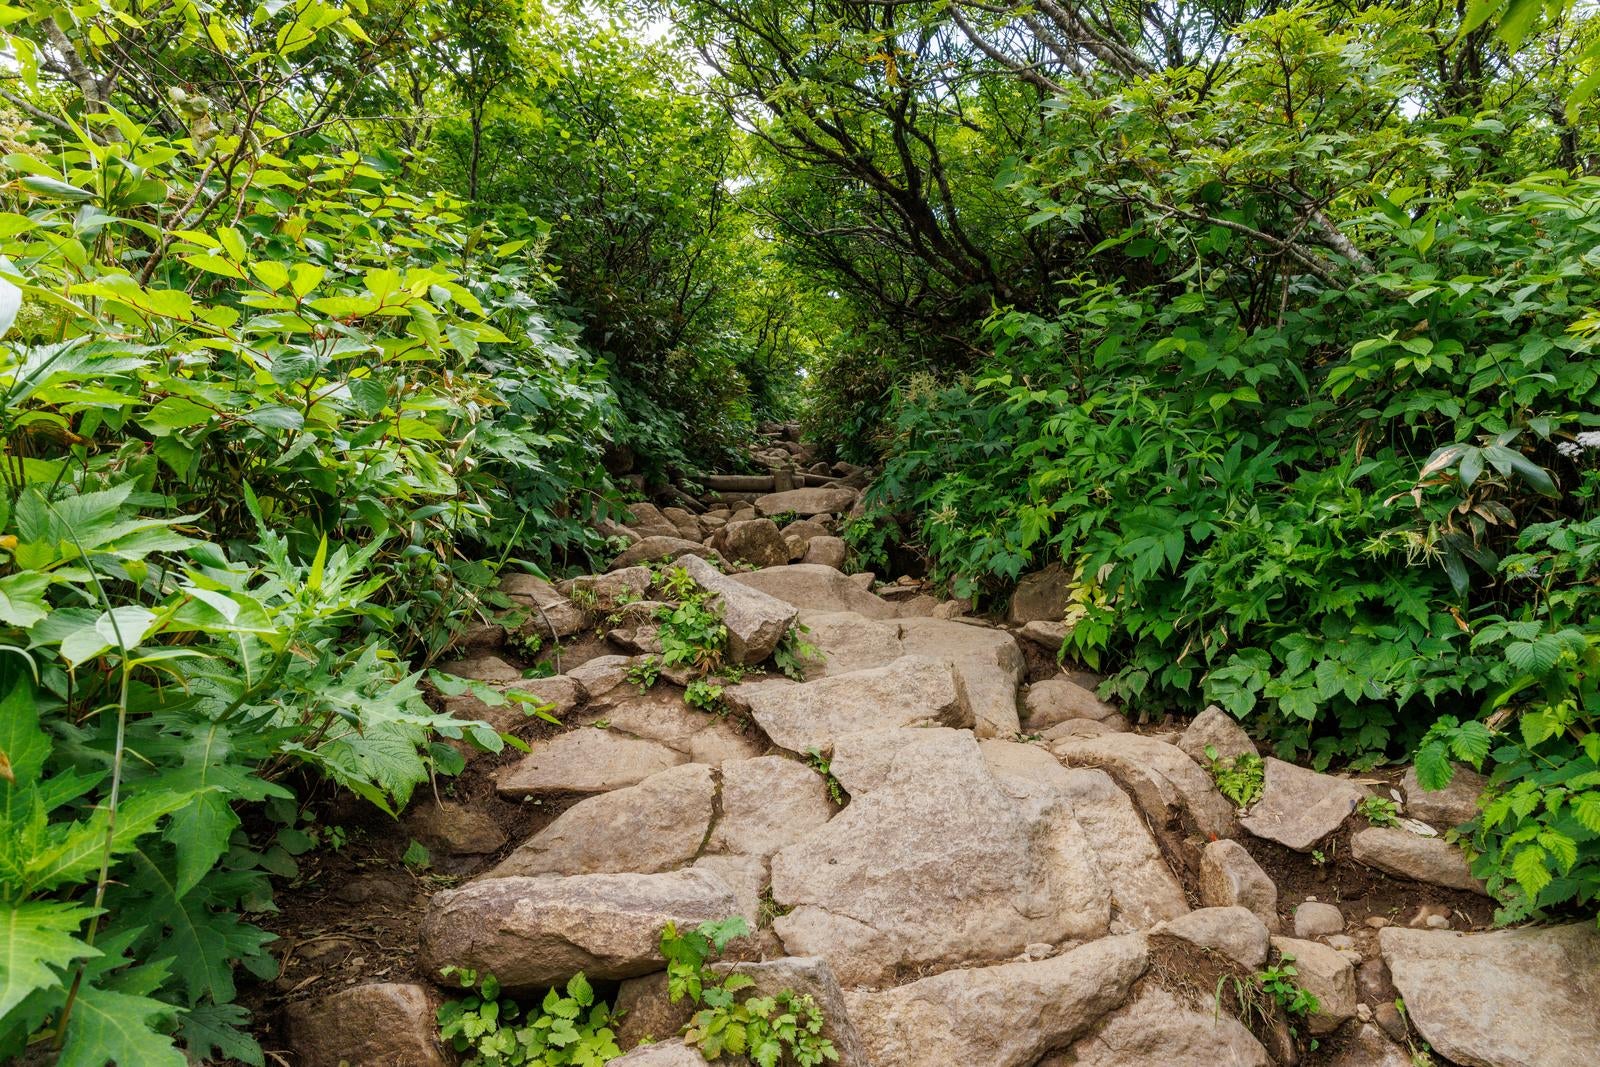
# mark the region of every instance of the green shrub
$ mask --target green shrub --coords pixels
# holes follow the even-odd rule
[[[479,977],[475,970],[446,966],[442,976],[456,979],[461,988],[474,991],[460,999],[443,1002],[436,1012],[440,1038],[464,1057],[464,1067],[600,1067],[621,1054],[611,1025],[616,1018],[605,1003],[596,1000],[593,989],[581,972],[568,981],[563,992],[552,987],[540,1002],[541,1013],[519,1024],[525,1012],[515,999],[502,995],[500,985],[491,973]]]
[[[702,923],[693,931],[680,934],[672,923],[661,934],[661,948],[668,965],[669,999],[675,1003],[686,997],[699,1007],[684,1030],[684,1041],[711,1061],[724,1055],[745,1056],[761,1067],[777,1067],[779,1063],[810,1067],[839,1060],[832,1042],[821,1035],[826,1021],[812,997],[785,989],[772,996],[737,996],[754,985],[754,980],[735,971],[720,975],[706,966],[729,942],[750,932],[744,918],[736,916],[726,920]]]

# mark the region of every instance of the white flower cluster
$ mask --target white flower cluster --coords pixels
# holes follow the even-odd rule
[[[1600,431],[1585,431],[1576,435],[1573,441],[1559,443],[1556,448],[1560,454],[1569,458],[1575,458],[1585,451],[1600,450]]]

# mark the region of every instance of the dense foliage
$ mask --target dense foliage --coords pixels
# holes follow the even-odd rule
[[[833,0],[805,7],[683,0],[684,21],[778,174],[758,199],[793,264],[829,285],[843,337],[815,367],[812,428],[842,451],[880,461],[873,516],[850,529],[863,568],[885,567],[895,541],[908,542],[955,592],[1001,604],[1019,575],[1054,563],[1072,586],[1063,655],[1107,672],[1106,692],[1150,713],[1222,704],[1287,753],[1368,766],[1412,751],[1435,721],[1498,724],[1461,756],[1498,767],[1474,846],[1510,914],[1594,897],[1587,744],[1595,710],[1587,663],[1595,629],[1596,369],[1600,133],[1591,102],[1600,73],[1600,28],[1581,5],[1384,3],[1360,5],[889,4]]]
[[[317,835],[301,799],[324,780],[395,814],[422,784],[463,767],[455,741],[497,750],[508,738],[431,710],[417,674],[497,605],[496,572],[512,559],[542,571],[594,565],[608,548],[594,527],[634,488],[737,459],[735,447],[755,420],[797,411],[803,386],[816,435],[881,470],[852,540],[869,567],[903,540],[956,592],[999,603],[1020,574],[1057,563],[1072,581],[1064,654],[1108,673],[1107,691],[1148,712],[1220,703],[1287,752],[1367,766],[1415,750],[1426,783],[1444,784],[1453,759],[1489,770],[1484,811],[1460,832],[1509,919],[1593,903],[1600,890],[1594,558],[1600,554],[1597,386],[1600,30],[1582,5],[1391,0],[1361,6],[724,0],[564,9],[498,1],[291,0],[256,6],[174,0],[2,4],[0,263],[0,1057],[47,1050],[68,1064],[263,1061],[235,997],[235,967],[273,973],[258,917]],[[809,1007],[725,993],[703,1006],[702,1047],[725,1034],[822,1059]],[[714,667],[719,621],[692,601],[668,612],[663,667]],[[809,647],[793,634],[777,660],[792,670]],[[574,988],[546,1024],[589,1006]],[[703,677],[691,699],[716,708],[721,694]]]
[[[632,225],[684,243],[712,234],[718,247],[680,247],[648,275],[624,263],[626,317],[612,323],[607,288],[562,287],[552,248],[596,243],[617,201],[549,196],[615,180],[616,158],[578,153],[526,204],[517,182],[456,181],[454,114],[465,115],[477,161],[524,69],[538,11],[454,5],[397,10],[305,0],[256,8],[119,0],[99,5],[5,7],[10,78],[3,117],[8,180],[0,195],[0,821],[0,1058],[50,1050],[65,1064],[175,1064],[214,1056],[263,1063],[236,998],[235,967],[272,978],[271,936],[250,922],[319,836],[300,799],[321,778],[397,814],[420,784],[463,767],[455,740],[494,750],[513,738],[432,711],[417,673],[495,602],[495,570],[512,557],[533,567],[584,566],[607,548],[591,524],[620,506],[604,461],[635,439],[664,465],[704,453],[695,428],[713,425],[723,446],[780,397],[790,366],[762,348],[759,322],[719,305],[690,348],[659,343],[639,315],[671,296],[725,299],[695,266],[751,238],[717,220],[725,205],[679,197],[699,174],[631,207]],[[552,97],[590,92],[614,108],[680,104],[646,94],[634,53],[598,50],[579,60],[547,48],[537,80]],[[688,112],[668,129],[648,115],[613,136],[613,152],[689,161],[737,154],[738,131]],[[555,163],[552,141],[495,162],[494,179]],[[745,293],[762,290],[759,247],[742,250]],[[657,356],[679,368],[671,390],[649,375]],[[617,353],[652,352],[631,375]],[[642,438],[629,406],[657,420]],[[414,33],[440,48],[409,48]]]

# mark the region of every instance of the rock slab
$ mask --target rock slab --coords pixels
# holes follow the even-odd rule
[[[1297,851],[1308,852],[1325,837],[1339,828],[1367,792],[1360,785],[1267,756],[1264,761],[1265,781],[1261,798],[1240,821],[1244,828],[1256,836],[1275,841]]]
[[[659,874],[599,874],[557,878],[486,878],[434,895],[421,928],[421,963],[428,974],[452,964],[494,974],[510,993],[529,992],[562,983],[581,970],[591,979],[625,979],[660,969],[659,934],[668,921],[687,928],[735,914],[738,905],[728,884],[710,871],[695,868]]]
[[[873,1064],[901,1067],[948,1067],[956,1064],[989,1067],[1031,1067],[1046,1053],[1064,1047],[1124,1001],[1149,964],[1147,948],[1141,935],[1107,938],[1046,960],[951,971],[882,992],[847,994],[851,1015]]]
[[[284,1009],[284,1026],[287,1042],[296,1055],[295,1062],[303,1067],[343,1067],[346,1063],[379,1067],[446,1067],[453,1062],[437,1044],[434,1017],[437,1000],[420,984],[376,983],[355,986],[330,995],[292,1003]]]
[[[1593,1067],[1600,1039],[1600,935],[1592,922],[1557,927],[1508,930],[1472,935],[1391,927],[1379,931],[1380,947],[1414,1025],[1439,1054],[1466,1067]]]

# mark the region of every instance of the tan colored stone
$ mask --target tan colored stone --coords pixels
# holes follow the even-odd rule
[[[530,753],[496,773],[496,788],[502,796],[513,798],[581,793],[599,793],[632,785],[675,765],[688,762],[688,756],[657,742],[629,737],[594,728],[580,728],[560,735],[549,741],[533,744]]]
[[[675,561],[686,555],[721,560],[720,554],[713,549],[696,541],[691,541],[673,536],[649,536],[630,546],[612,561],[607,570],[616,571],[663,560]]]
[[[838,737],[854,732],[921,724],[963,727],[971,725],[970,714],[963,708],[951,667],[945,662],[907,656],[881,668],[828,676],[790,687],[763,687],[745,697],[751,715],[775,745],[801,755],[813,750],[829,753]]]
[[[1201,908],[1161,924],[1151,932],[1178,938],[1201,947],[1219,952],[1252,971],[1259,970],[1265,965],[1269,952],[1270,933],[1259,917],[1248,909],[1239,906]]]
[[[1458,846],[1437,837],[1426,837],[1398,828],[1369,827],[1354,834],[1351,841],[1351,855],[1358,862],[1398,877],[1488,895],[1483,882],[1472,875],[1467,859]]]
[[[1128,732],[1084,740],[1061,740],[1052,743],[1052,750],[1068,765],[1098,767],[1108,772],[1131,791],[1144,813],[1157,829],[1178,830],[1187,819],[1204,835],[1229,838],[1237,832],[1232,806],[1217,790],[1209,774],[1176,747],[1153,738]]]
[[[1209,1008],[1188,1005],[1166,990],[1154,986],[1105,1018],[1089,1035],[1077,1041],[1066,1052],[1040,1060],[1039,1067],[1270,1067],[1272,1061],[1264,1047],[1236,1019]]]
[[[724,764],[722,774],[721,815],[708,844],[713,852],[748,854],[765,858],[827,823],[835,813],[822,776],[801,762],[779,756],[770,756]]]
[[[1451,782],[1444,790],[1428,791],[1421,788],[1414,767],[1408,767],[1401,782],[1406,814],[1441,829],[1450,829],[1473,819],[1478,815],[1477,799],[1487,786],[1488,778],[1465,767],[1456,766]]]
[[[444,1067],[456,1061],[438,1045],[434,1015],[439,999],[422,985],[397,983],[360,984],[330,995],[292,1002],[284,1008],[284,1027],[286,1042],[295,1055],[295,1062],[304,1067],[342,1067],[352,1064],[374,1067]]]
[[[1230,714],[1217,705],[1210,705],[1192,721],[1177,742],[1177,746],[1203,767],[1210,767],[1210,758],[1207,753],[1208,748],[1213,749],[1220,760],[1256,754],[1256,748],[1249,736]]]
[[[884,991],[846,994],[850,1014],[872,1063],[897,1067],[953,1067],[958,1064],[988,1067],[1030,1067],[1049,1051],[1069,1044],[1122,1002],[1149,965],[1144,939],[1136,935],[1104,939],[1046,960],[950,971]]]
[[[715,788],[711,767],[701,764],[688,764],[663,770],[633,785],[581,800],[516,849],[489,874],[494,877],[610,873],[651,873],[675,869],[691,862],[701,848],[712,819]]]
[[[823,514],[833,514],[847,512],[855,502],[858,494],[852,489],[829,487],[811,487],[764,495],[757,498],[753,504],[760,515],[767,517],[792,513],[802,518]]]
[[[735,664],[755,664],[769,657],[797,618],[794,606],[722,574],[702,560],[687,557],[682,565],[697,585],[709,594],[727,629],[727,654]]]
[[[1556,927],[1534,927],[1469,935],[1391,927],[1379,932],[1381,951],[1405,1003],[1408,1018],[1438,1054],[1465,1067],[1592,1067],[1600,1040],[1600,934],[1592,921]]]
[[[728,523],[713,533],[709,541],[710,546],[718,551],[727,559],[760,568],[785,565],[790,559],[790,548],[777,526],[769,519],[762,518]]]
[[[775,597],[800,609],[825,612],[852,612],[869,618],[888,619],[895,616],[895,607],[868,591],[835,568],[803,563],[730,575],[734,580]]]
[[[1297,851],[1308,852],[1324,838],[1338,829],[1367,793],[1360,785],[1267,756],[1264,761],[1265,779],[1262,796],[1240,820],[1242,826],[1256,836],[1275,841]]]
[[[1073,719],[1109,720],[1123,718],[1118,708],[1102,701],[1092,692],[1063,679],[1048,679],[1034,683],[1026,689],[1023,700],[1024,707],[1023,726],[1032,731],[1041,731]]]
[[[434,895],[421,928],[421,963],[428,974],[452,964],[494,974],[511,994],[523,993],[562,983],[581,970],[592,980],[629,978],[662,968],[658,935],[668,921],[687,928],[734,914],[738,905],[729,886],[712,872],[692,869],[652,874],[596,874],[557,878],[484,878]]]
[[[1108,928],[1111,894],[1095,864],[1090,844],[1061,798],[1043,793],[1014,798],[988,769],[972,736],[964,731],[930,730],[899,748],[881,785],[859,795],[824,827],[776,854],[772,864],[773,899],[794,910],[773,923],[790,954],[824,956],[846,984],[881,983],[898,968],[1010,957],[1029,944],[1098,936]]]
[[[1200,877],[1200,894],[1202,902],[1209,908],[1241,906],[1255,914],[1270,931],[1276,932],[1280,925],[1277,909],[1278,893],[1276,885],[1239,843],[1231,840],[1218,840],[1207,844],[1202,853]]]
[[[1317,942],[1285,937],[1273,937],[1271,946],[1286,959],[1292,958],[1296,971],[1295,982],[1318,999],[1320,1008],[1307,1019],[1308,1028],[1312,1034],[1327,1034],[1337,1029],[1347,1020],[1355,1016],[1358,1002],[1353,963],[1345,955],[1330,947]]]

